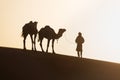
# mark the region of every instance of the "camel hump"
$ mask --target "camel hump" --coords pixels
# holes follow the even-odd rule
[[[55,33],[54,29],[53,29],[48,25],[46,25],[44,29],[45,29],[45,31],[52,34],[53,33]]]
[[[25,24],[22,29],[22,36],[24,36],[26,34],[36,34],[38,32],[37,29],[37,23],[39,23],[35,21],[35,22],[30,21],[30,22]]]
[[[50,26],[48,25],[46,25],[45,28],[50,28]]]

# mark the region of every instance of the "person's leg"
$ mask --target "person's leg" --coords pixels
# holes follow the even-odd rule
[[[81,59],[82,57],[82,50],[81,52]]]
[[[80,51],[77,51],[78,57],[80,57],[79,52]]]

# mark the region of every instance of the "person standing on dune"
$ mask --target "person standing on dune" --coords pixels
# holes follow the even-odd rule
[[[83,39],[82,34],[83,33],[79,32],[77,37],[76,37],[75,41],[77,44],[77,48],[76,49],[78,56],[78,57],[82,58],[82,54],[83,50],[82,49],[82,45],[84,42],[84,37]]]

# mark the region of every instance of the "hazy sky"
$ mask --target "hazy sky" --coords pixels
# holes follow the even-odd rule
[[[120,0],[0,0],[0,46],[12,47],[19,48],[23,48],[23,44],[22,42],[23,38],[21,36],[22,28],[25,23],[27,23],[32,20],[33,21],[38,21],[38,30],[46,25],[49,25],[56,30],[54,31],[57,32],[59,28],[66,28],[67,30],[57,43],[57,40],[55,43],[55,51],[60,54],[68,55],[73,56],[77,56],[76,51],[75,52],[76,46],[75,39],[78,34],[78,32],[82,32],[85,39],[85,42],[83,46],[84,53],[83,51],[83,56],[87,58],[97,59],[109,61],[118,62],[120,63],[120,24]],[[31,42],[29,36],[27,39],[27,48],[31,50]],[[38,42],[37,45],[37,50],[41,51],[39,44]],[[51,53],[51,47],[50,45],[49,50]],[[44,45],[46,44],[46,40],[44,40]]]

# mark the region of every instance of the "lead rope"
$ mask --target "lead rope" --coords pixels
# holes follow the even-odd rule
[[[65,34],[65,40],[69,43],[73,45],[76,44],[74,43],[68,39],[66,33]]]

